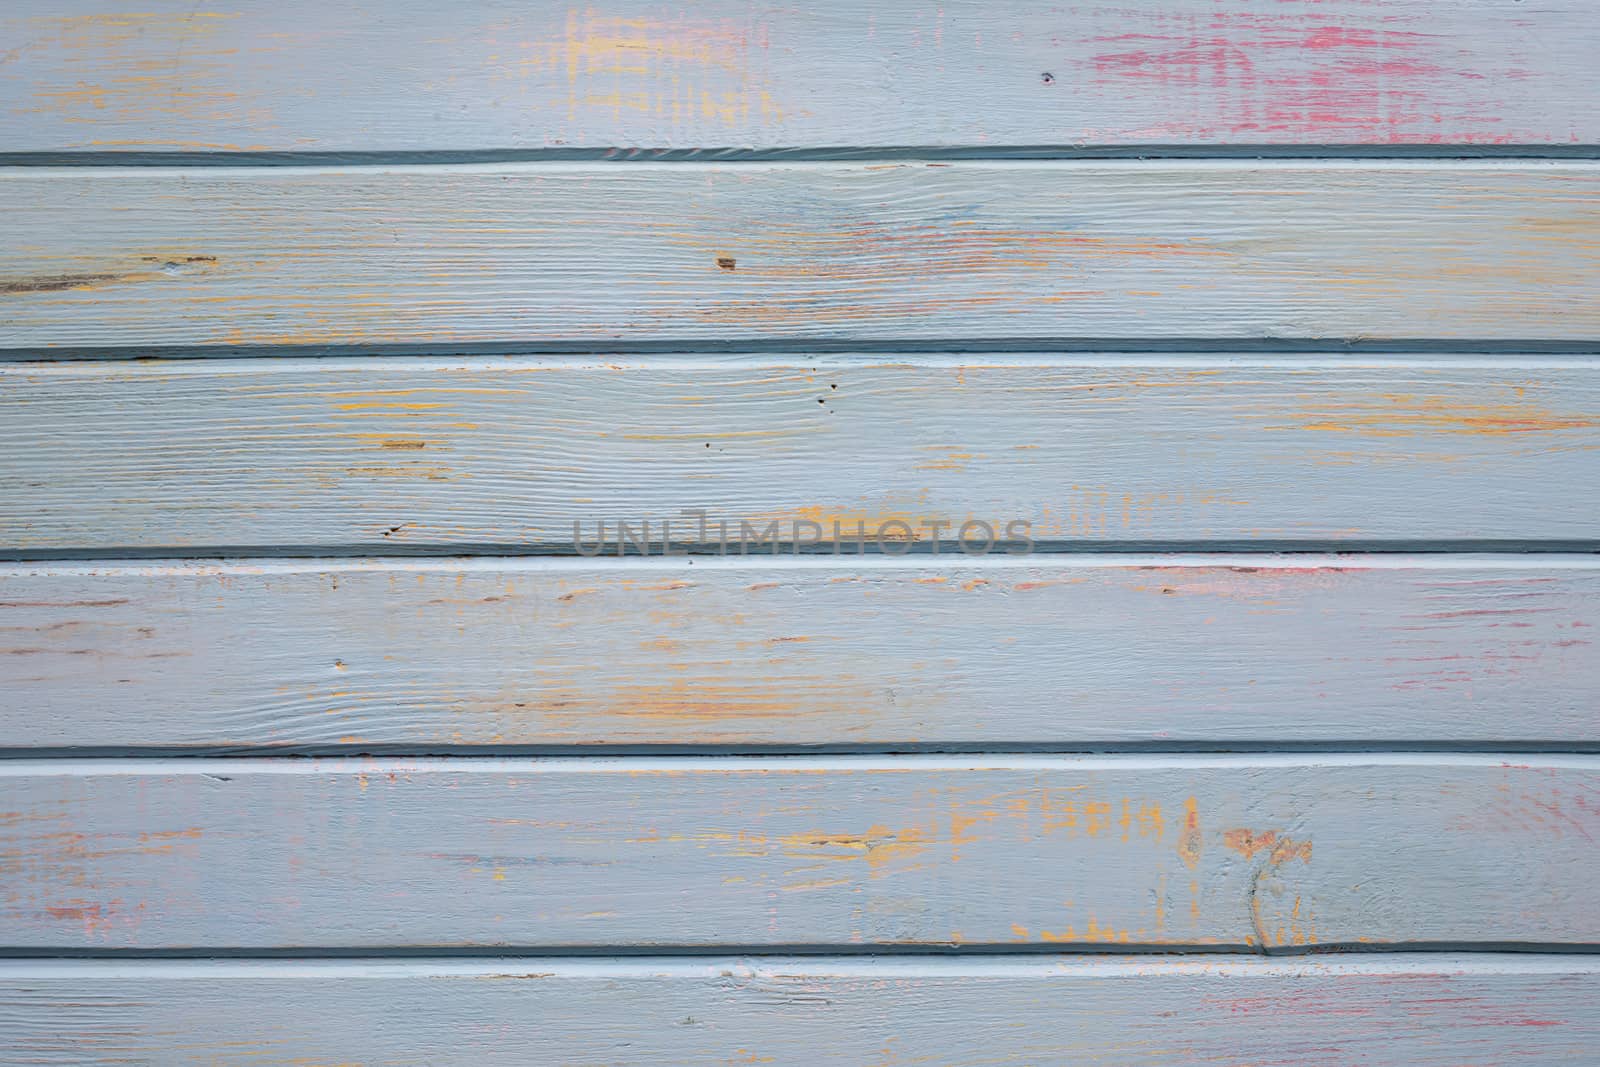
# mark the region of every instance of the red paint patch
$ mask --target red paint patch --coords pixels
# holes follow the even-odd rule
[[[93,936],[103,932],[114,925],[137,925],[138,912],[142,910],[142,905],[134,909],[134,914],[127,913],[120,899],[107,902],[93,902],[75,898],[59,905],[43,908],[44,913],[53,920],[81,924],[86,935]]]

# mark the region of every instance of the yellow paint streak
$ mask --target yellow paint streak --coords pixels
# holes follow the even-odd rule
[[[65,122],[102,125],[148,123],[164,117],[198,123],[239,122],[258,128],[271,124],[272,111],[261,102],[246,103],[233,88],[239,49],[219,46],[218,37],[238,12],[194,10],[186,12],[133,12],[30,18],[31,32],[24,50],[50,55],[51,66],[64,72],[58,79],[35,81],[30,112],[48,114]],[[157,140],[117,140],[114,144],[161,146],[172,142]]]
[[[1179,840],[1178,851],[1181,859],[1190,870],[1197,869],[1201,856],[1202,836],[1197,800],[1193,795],[1185,800],[1183,829]]]
[[[1131,932],[1127,929],[1100,925],[1091,915],[1085,929],[1080,932],[1072,925],[1068,925],[1064,931],[1040,930],[1038,940],[1047,943],[1127,943],[1131,941]]]
[[[882,536],[885,541],[913,541],[931,539],[932,529],[921,525],[926,521],[949,521],[946,517],[916,512],[917,502],[908,502],[905,506],[871,509],[836,508],[820,505],[808,505],[765,514],[749,521],[759,535],[772,521],[780,522],[780,532],[787,537],[794,522],[813,522],[822,528],[821,541],[839,539],[849,543],[859,539],[873,540],[886,524],[897,523],[910,528],[909,538],[899,526],[893,526]],[[940,533],[949,539],[952,527],[947,525]],[[730,524],[730,537],[736,532]]]
[[[590,8],[570,10],[560,37],[519,44],[514,55],[492,54],[487,58],[503,78],[521,81],[535,75],[554,73],[566,81],[564,103],[569,121],[604,112],[617,122],[627,113],[647,116],[669,127],[775,125],[787,117],[764,73],[767,31],[757,22],[696,17],[692,8],[673,18],[619,17]],[[538,103],[551,95],[543,88],[529,100]],[[506,24],[506,32],[516,32],[517,24]]]
[[[828,859],[864,859],[873,875],[883,874],[895,862],[922,854],[928,847],[930,836],[926,830],[915,827],[894,829],[875,823],[862,833],[849,832],[841,833],[811,832],[783,835],[778,840],[784,854],[795,857],[812,857]]]
[[[628,718],[664,719],[688,723],[715,721],[730,718],[795,717],[802,711],[799,701],[765,685],[695,679],[679,679],[670,681],[615,686],[610,702],[615,714]]]
[[[763,833],[743,831],[705,831],[690,835],[668,835],[667,841],[689,841],[703,846],[716,845],[724,855],[745,858],[765,858],[775,856],[828,863],[864,861],[872,878],[888,874],[895,865],[922,854],[932,842],[931,831],[920,827],[892,828],[876,823],[863,831],[840,831],[818,830],[771,836]],[[807,890],[855,883],[852,878],[812,880],[788,885],[790,890]]]

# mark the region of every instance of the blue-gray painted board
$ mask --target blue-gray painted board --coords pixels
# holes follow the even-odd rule
[[[1600,688],[1600,559],[1590,556],[1086,556],[950,558],[909,558],[290,560],[11,565],[0,569],[0,736],[6,746],[174,746],[757,745],[1065,745],[1113,742],[1600,743],[1592,697]]]
[[[0,200],[11,233],[0,251],[0,348],[114,350],[122,346],[353,345],[536,345],[541,342],[670,341],[831,338],[893,342],[982,338],[1335,338],[1511,340],[1600,338],[1600,162],[1280,161],[645,164],[522,164],[370,168],[16,169],[0,173]]]
[[[165,1063],[301,1067],[311,1064],[520,1067],[530,1064],[684,1065],[761,1064],[796,1067],[927,1064],[955,1067],[1116,1065],[1120,1067],[1353,1067],[1357,1065],[1586,1067],[1600,1041],[1600,975],[1590,957],[1410,954],[1351,959],[1153,958],[907,959],[602,959],[100,962],[0,962],[0,1025],[8,1034],[0,1063],[10,1065]]]
[[[1600,514],[1600,377],[1591,358],[1304,359],[1035,357],[879,362],[661,359],[631,364],[515,358],[0,363],[0,412],[10,439],[0,466],[0,548],[54,551],[234,547],[289,545],[344,551],[489,544],[573,553],[575,522],[588,546],[604,519],[611,549],[621,542],[615,525],[675,518],[674,541],[713,541],[724,519],[734,540],[750,529],[806,537],[900,536],[903,523],[926,540],[934,522],[988,521],[999,535],[1012,520],[1026,522],[1035,541],[1410,541],[1436,539],[1594,539]],[[711,513],[706,535],[682,512],[699,507]]]
[[[901,756],[440,759],[0,761],[0,781],[10,813],[0,828],[7,892],[0,900],[0,945],[40,949],[590,946],[979,945],[1300,946],[1359,943],[1600,943],[1593,888],[1600,878],[1600,756],[1372,755],[1298,756]]]
[[[147,0],[114,6],[99,0],[9,0],[0,15],[6,62],[0,66],[0,143],[6,150],[291,151],[409,151],[632,146],[692,149],[897,145],[958,146],[1110,144],[1553,144],[1600,141],[1600,79],[1593,62],[1600,22],[1587,0],[1273,0],[1123,0],[1115,5],[1037,0],[945,0],[937,5],[755,0],[590,0],[582,5],[496,0],[350,0],[334,5],[307,0]]]

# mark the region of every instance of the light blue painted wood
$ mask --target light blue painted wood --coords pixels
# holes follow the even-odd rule
[[[1049,945],[1268,946],[1363,943],[1594,944],[1600,936],[1592,889],[1600,875],[1600,756],[1519,757],[1378,754],[1303,756],[662,757],[653,759],[0,760],[0,781],[11,815],[0,829],[0,855],[13,857],[0,907],[0,944],[36,949],[514,947]]]
[[[1600,163],[1281,160],[847,164],[513,164],[457,167],[15,170],[0,174],[11,239],[0,248],[0,348],[113,351],[123,346],[335,345],[534,346],[541,342],[676,341],[831,338],[949,344],[972,338],[1256,338],[1589,339],[1600,334]]]
[[[11,355],[126,355],[176,345],[222,356],[299,352],[472,353],[635,342],[702,353],[631,362],[482,357],[8,365],[0,369],[0,550],[41,553],[570,549],[573,519],[655,518],[697,506],[738,522],[1021,520],[1052,550],[1098,541],[1544,547],[1592,541],[1600,502],[1593,360],[1574,358],[963,357],[739,356],[743,342],[824,340],[958,352],[965,341],[1392,339],[1500,347],[1600,337],[1597,164],[1427,162],[791,163],[0,170],[0,346]],[[794,949],[977,948],[972,958],[85,961],[0,963],[0,1062],[1037,1064],[1588,1063],[1600,1034],[1594,955],[1181,960],[1002,958],[1010,949],[1594,946],[1600,756],[1392,754],[0,760],[0,948],[11,952]],[[1022,746],[1118,741],[1592,744],[1594,557],[1281,559],[1189,555],[1112,558],[96,562],[14,565],[0,571],[0,745],[49,746],[915,744]],[[1503,0],[1129,0],[1119,8],[954,1],[936,9],[600,0],[588,5],[148,1],[137,10],[21,0],[0,13],[0,152],[356,152],[395,162],[409,154],[628,146],[894,154],[883,146],[1280,145],[1564,145],[1599,140],[1592,4]]]
[[[1600,677],[1592,636],[1600,625],[1600,561],[1591,556],[992,556],[972,558],[909,558],[311,560],[14,565],[0,569],[0,665],[8,677],[0,730],[5,746],[536,745],[1076,745],[1120,742],[1588,743],[1600,742],[1592,703]]]
[[[1380,1063],[1427,1067],[1482,1063],[1581,1067],[1600,1040],[1600,977],[1590,957],[1430,955],[1282,961],[1226,956],[1207,959],[682,959],[588,960],[525,958],[486,961],[8,962],[0,965],[0,1022],[10,1039],[0,1061],[6,1065],[186,1062],[273,1067],[354,1063],[512,1067],[539,1063],[837,1065],[934,1063],[950,1067],[1012,1065],[1159,1067]]]
[[[1395,542],[1465,539],[1594,539],[1600,506],[1600,377],[1591,358],[1343,359],[1023,356],[879,360],[659,359],[633,365],[521,358],[277,360],[0,364],[0,410],[11,444],[0,464],[0,548],[49,551],[288,546],[330,551],[493,545],[574,553],[574,522],[587,545],[604,519],[612,549],[621,541],[614,524],[675,517],[674,540],[713,542],[725,520],[735,541],[748,521],[752,541],[777,521],[779,537],[809,537],[849,539],[859,522],[870,539],[896,521],[925,539],[941,521],[947,537],[964,521],[1025,522],[1035,541],[1069,547],[1092,541]],[[703,536],[685,509],[707,509],[713,524]]]
[[[0,67],[0,145],[6,150],[424,151],[621,145],[680,148],[1117,143],[1240,144],[1419,144],[1600,142],[1600,80],[1592,62],[1600,24],[1586,0],[1273,0],[1125,0],[1114,6],[1034,0],[947,0],[937,5],[713,1],[593,0],[580,5],[496,0],[348,0],[344,3],[150,0],[115,6],[92,0],[9,0],[0,16],[7,63]]]

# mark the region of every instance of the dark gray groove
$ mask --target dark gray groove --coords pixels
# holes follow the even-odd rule
[[[1233,740],[1117,741],[1034,741],[826,743],[769,745],[755,744],[470,744],[404,743],[362,744],[154,746],[126,745],[37,747],[0,747],[0,760],[183,759],[275,760],[329,758],[367,758],[488,760],[589,756],[605,758],[730,757],[965,755],[1004,757],[1024,754],[1074,756],[1159,754],[1174,755],[1280,754],[1284,755],[1445,754],[1566,756],[1600,754],[1600,737],[1593,740],[1444,741],[1386,740],[1241,741]]]
[[[481,946],[345,946],[140,948],[0,947],[0,960],[51,959],[146,960],[257,959],[334,960],[340,959],[581,958],[809,957],[1004,956],[1252,955],[1257,956],[1386,955],[1405,953],[1497,953],[1600,954],[1600,943],[1579,943],[1485,941],[1479,942],[1333,942],[1312,946],[1274,946],[1267,949],[1246,943],[1177,945],[1017,943],[908,944],[638,945],[571,946],[509,945]]]
[[[220,561],[232,558],[481,558],[587,558],[596,560],[642,557],[635,547],[607,543],[604,555],[584,557],[569,543],[361,543],[301,545],[112,546],[100,545],[41,550],[0,547],[0,561],[23,563],[128,561],[143,560]],[[1273,555],[1315,554],[1348,557],[1371,554],[1600,554],[1600,538],[1574,539],[1391,539],[1379,540],[1333,539],[1104,540],[1095,539],[1036,541],[1029,556],[1179,553]],[[931,543],[906,544],[905,551],[887,552],[872,544],[861,546],[848,540],[837,546],[829,542],[779,544],[772,551],[724,552],[715,544],[674,545],[673,558],[685,558],[691,566],[695,557],[761,559],[776,556],[829,556],[845,560],[861,556],[935,558]],[[936,558],[979,560],[982,554],[963,555],[953,542],[944,542]],[[1008,543],[997,542],[991,554],[1007,554]],[[660,557],[659,545],[652,545],[650,555]]]
[[[748,148],[555,147],[422,150],[302,151],[1,151],[0,166],[98,167],[111,166],[209,167],[214,166],[362,166],[480,164],[523,162],[720,162],[734,163],[811,162],[1070,160],[1165,159],[1391,159],[1402,160],[1515,159],[1600,160],[1600,144],[1259,144],[1198,145],[1157,143],[1113,145],[1078,143],[994,146],[835,146]]]
[[[587,340],[464,343],[448,342],[366,344],[57,346],[45,347],[0,347],[0,362],[43,361],[107,361],[192,359],[371,357],[586,356],[617,358],[678,355],[693,356],[719,355],[800,357],[844,353],[870,360],[879,356],[905,355],[1072,354],[1291,355],[1600,356],[1600,338],[1479,340],[1423,338],[1315,338],[1263,337],[1195,338],[1014,336],[1006,337],[907,339],[856,337],[782,338],[692,338],[677,340],[633,340],[599,337]]]

